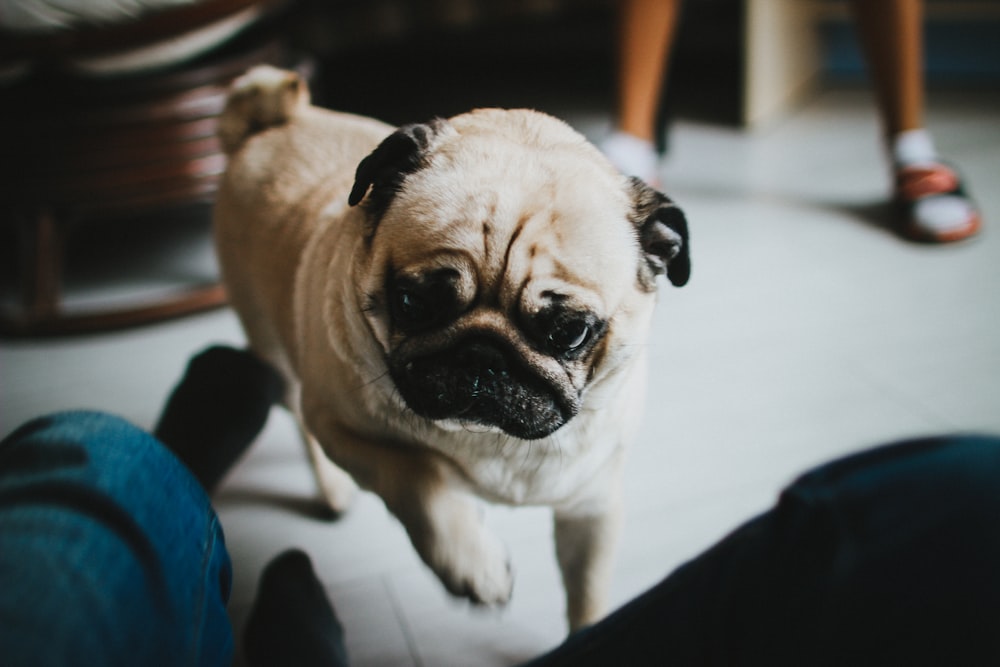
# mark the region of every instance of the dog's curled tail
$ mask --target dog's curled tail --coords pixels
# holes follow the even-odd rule
[[[265,65],[254,67],[233,82],[223,111],[219,118],[218,135],[225,153],[231,154],[239,148],[247,138],[268,128],[286,123],[301,108],[310,103],[308,86],[297,73]]]

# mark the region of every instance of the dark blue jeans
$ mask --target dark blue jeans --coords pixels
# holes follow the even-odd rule
[[[784,492],[775,508],[753,520],[600,623],[577,634],[530,665],[825,665],[1000,664],[1000,439],[966,436],[923,440],[882,447],[836,461],[804,475]],[[118,418],[96,413],[65,413],[32,421],[0,443],[0,662],[7,667],[63,665],[229,665],[233,635],[225,610],[231,571],[218,521],[198,483],[166,448],[151,436]]]
[[[827,464],[805,474],[784,491],[773,509],[751,521],[597,625],[576,634],[550,654],[528,664],[534,667],[620,665],[1000,665],[1000,438],[962,436],[926,439],[880,447]]]
[[[225,606],[230,591],[231,571],[220,525],[204,491],[184,466],[151,435],[114,416],[76,411],[49,416],[28,423],[0,443],[0,664],[10,667],[229,665],[233,655],[233,637]]]

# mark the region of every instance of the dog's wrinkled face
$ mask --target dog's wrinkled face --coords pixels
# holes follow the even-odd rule
[[[385,353],[389,374],[404,403],[419,416],[445,423],[494,427],[520,439],[537,439],[553,433],[580,412],[587,387],[610,374],[642,339],[658,274],[666,273],[673,284],[684,285],[689,273],[687,230],[683,215],[667,198],[638,181],[622,178],[582,137],[557,120],[534,112],[488,110],[398,130],[359,166],[350,204],[363,203],[368,220],[367,261],[357,268],[368,324]]]

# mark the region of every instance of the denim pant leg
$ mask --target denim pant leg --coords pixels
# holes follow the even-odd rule
[[[534,667],[610,665],[1000,665],[1000,438],[960,436],[926,439],[884,446],[830,463],[805,474],[783,492],[775,508],[748,523],[595,626],[578,633],[550,653],[528,664]]]
[[[51,415],[29,422],[0,443],[0,662],[8,667],[136,665],[228,665],[232,660],[233,638],[225,607],[231,584],[231,568],[220,525],[205,493],[183,465],[156,438],[118,418],[101,413],[75,412]]]

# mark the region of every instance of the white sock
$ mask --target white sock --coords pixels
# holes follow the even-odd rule
[[[601,142],[600,149],[614,166],[626,175],[639,177],[654,187],[658,186],[659,180],[658,173],[659,157],[652,142],[621,131],[614,131]]]
[[[932,135],[925,129],[921,128],[900,132],[890,140],[890,149],[893,162],[898,166],[905,166],[932,163],[939,159],[934,145]]]

